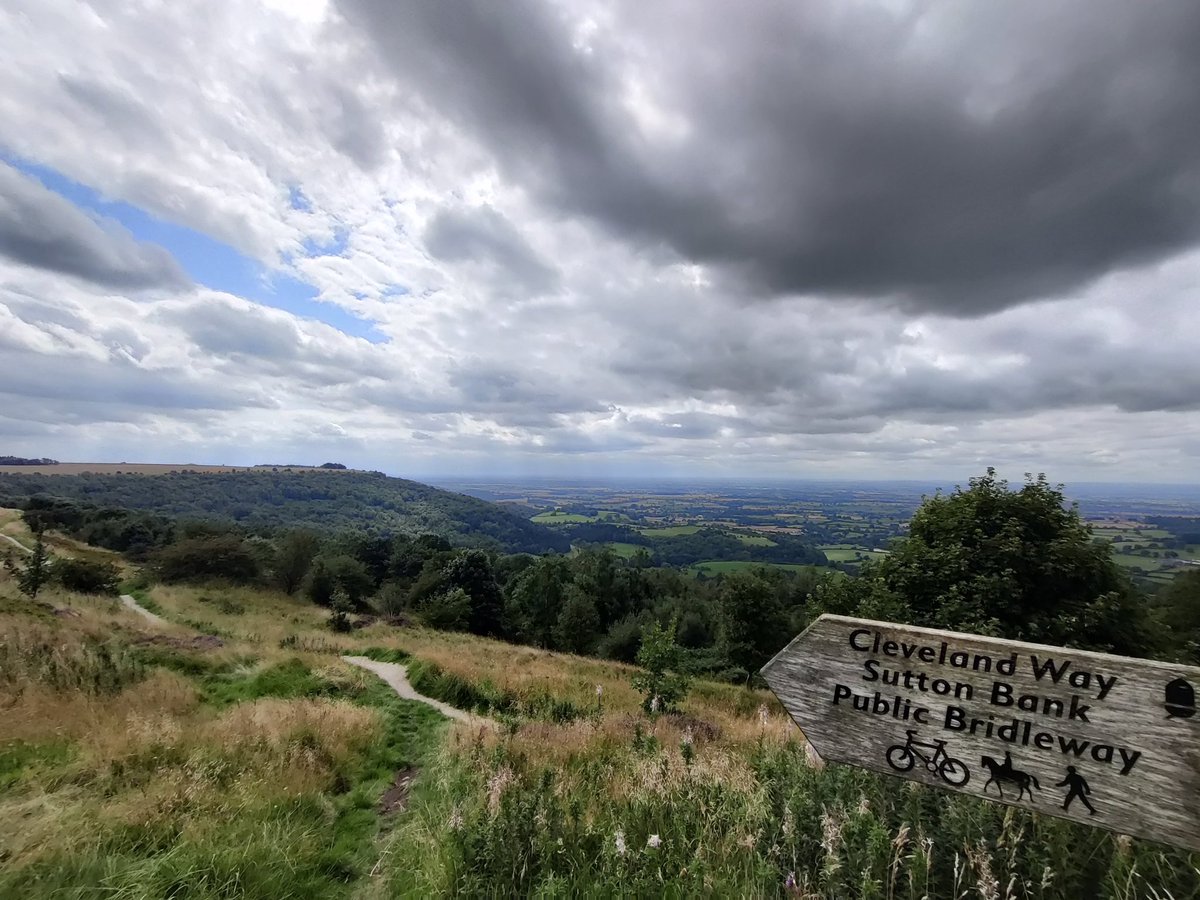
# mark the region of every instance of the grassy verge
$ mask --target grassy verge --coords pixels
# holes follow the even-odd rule
[[[105,602],[52,595],[46,608],[17,598],[0,584],[0,896],[43,898],[533,896],[545,897],[694,896],[992,900],[1058,898],[1200,897],[1200,857],[842,767],[821,767],[807,755],[803,739],[768,693],[697,680],[680,713],[648,719],[641,711],[628,666],[460,635],[376,625],[335,637],[323,626],[327,613],[281,595],[209,588],[154,588],[154,596],[172,621],[205,620],[230,637],[214,642],[178,628],[148,627]],[[379,679],[336,658],[344,652],[405,664],[418,691],[461,707],[511,717],[503,730],[453,726],[423,704],[400,700]],[[405,812],[381,819],[378,800],[400,771],[420,769]]]
[[[400,699],[378,679],[323,656],[295,655],[266,644],[197,650],[171,643],[184,638],[139,633],[108,603],[94,603],[57,595],[54,604],[72,609],[71,616],[35,615],[29,604],[0,604],[0,703],[5,711],[0,737],[0,896],[30,898],[270,897],[310,898],[346,896],[377,861],[378,802],[398,770],[424,766],[440,742],[446,720],[426,705]]]
[[[840,898],[1076,898],[1195,897],[1200,889],[1195,856],[1121,838],[1096,830],[841,767],[824,769],[809,764],[800,741],[763,742],[740,753],[693,736],[685,752],[677,725],[664,721],[625,731],[607,725],[587,734],[560,732],[554,738],[572,749],[547,755],[534,745],[549,735],[495,741],[466,739],[442,760],[413,813],[390,838],[388,888],[391,897],[452,895],[598,897],[621,896],[706,896]]]

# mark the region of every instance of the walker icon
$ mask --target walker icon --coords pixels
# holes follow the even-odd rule
[[[1168,718],[1191,718],[1196,712],[1195,693],[1191,684],[1183,678],[1177,678],[1166,685],[1164,706],[1168,714]]]

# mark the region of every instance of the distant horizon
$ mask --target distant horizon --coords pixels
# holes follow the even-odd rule
[[[64,459],[45,453],[33,454],[5,453],[0,456],[56,459],[58,465],[214,467],[241,468],[284,466],[319,468],[326,463],[344,464],[350,470],[383,472],[387,476],[433,484],[645,484],[661,483],[722,484],[739,484],[751,486],[769,486],[799,484],[850,485],[878,484],[947,488],[965,484],[972,478],[983,475],[987,466],[960,476],[908,476],[887,478],[870,475],[830,474],[744,474],[725,472],[612,473],[610,468],[602,466],[603,473],[590,474],[586,472],[541,474],[506,471],[493,473],[404,470],[335,458],[306,462],[240,462],[191,460],[162,462],[142,459],[78,460]],[[1071,479],[1045,472],[1052,485],[1063,484],[1068,491],[1076,489],[1128,487],[1173,489],[1192,488],[1200,491],[1200,481],[1144,480],[1136,477]],[[1027,471],[1037,477],[1041,469],[1024,469],[1018,474],[1009,474],[1000,466],[994,466],[998,476],[1012,484],[1021,484]],[[40,466],[0,466],[0,472],[20,473]]]

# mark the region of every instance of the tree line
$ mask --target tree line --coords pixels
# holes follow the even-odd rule
[[[634,661],[649,629],[670,626],[689,672],[744,682],[793,636],[823,611],[1122,654],[1200,663],[1200,572],[1185,572],[1151,598],[1139,591],[1112,558],[1112,545],[1094,537],[1076,509],[1065,505],[1062,491],[1040,476],[1013,490],[990,470],[965,488],[927,498],[912,519],[907,537],[893,543],[890,555],[863,566],[860,576],[761,569],[701,580],[672,565],[653,565],[646,555],[625,560],[602,548],[537,555],[455,547],[442,534],[384,535],[350,531],[329,535],[302,528],[257,535],[211,523],[167,523],[134,518],[115,528],[142,526],[170,539],[145,554],[146,568],[164,581],[210,580],[265,585],[335,610],[414,618],[436,628],[466,631],[555,650]],[[75,521],[81,533],[122,519],[107,512],[38,502],[25,511],[29,522],[42,528]]]
[[[35,497],[57,498],[96,507],[147,513],[172,519],[201,519],[216,523],[233,523],[254,531],[303,526],[321,531],[354,530],[415,535],[429,532],[443,535],[455,544],[511,553],[569,551],[569,538],[493,503],[377,472],[325,471],[318,469],[288,472],[265,469],[248,469],[226,472],[177,471],[158,475],[91,473],[59,475],[0,473],[0,505],[18,506]]]

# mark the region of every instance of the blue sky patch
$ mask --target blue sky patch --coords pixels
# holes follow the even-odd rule
[[[0,159],[21,171],[38,179],[46,187],[83,209],[117,221],[139,240],[160,245],[171,253],[189,276],[198,284],[325,323],[349,335],[380,343],[388,340],[373,324],[333,304],[317,301],[318,292],[312,285],[286,274],[275,272],[224,243],[193,229],[162,220],[131,204],[108,199],[90,187],[70,179],[53,169],[0,153]],[[306,240],[305,251],[312,255],[340,254],[346,247],[346,234],[339,232],[332,241],[321,243]],[[291,204],[298,209],[311,209],[309,201],[297,187],[290,189]]]

